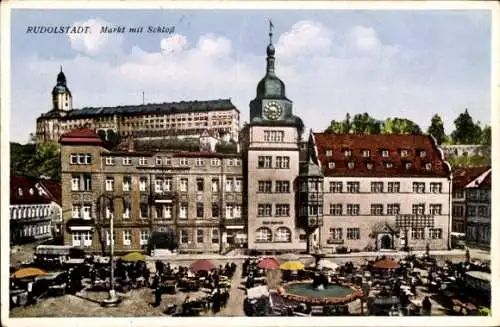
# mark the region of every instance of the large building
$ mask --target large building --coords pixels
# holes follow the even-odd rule
[[[64,218],[67,229],[64,243],[83,246],[97,252],[110,246],[110,218],[113,217],[116,247],[118,251],[146,250],[153,232],[177,234],[179,252],[187,253],[228,251],[246,242],[245,225],[243,221],[242,196],[243,191],[242,162],[239,154],[220,154],[212,152],[187,152],[155,150],[136,148],[137,141],[129,141],[129,147],[125,150],[105,148],[99,136],[91,130],[84,129],[66,132],[61,138],[63,207],[66,214]]]
[[[14,245],[52,239],[60,233],[62,221],[61,212],[61,203],[60,182],[23,176],[11,176],[10,183],[10,243]]]
[[[97,251],[110,245],[109,224],[112,216],[116,232],[116,245],[119,252],[145,249],[153,232],[173,232],[177,238],[180,252],[226,252],[243,245],[250,253],[270,253],[304,252],[319,248],[331,252],[349,248],[353,250],[398,250],[404,248],[425,249],[428,244],[431,249],[445,249],[450,247],[452,174],[441,150],[430,135],[342,135],[310,132],[307,140],[302,140],[304,126],[301,119],[293,114],[293,103],[286,95],[284,82],[277,77],[275,70],[275,51],[271,40],[267,48],[267,63],[265,75],[257,85],[256,96],[250,103],[250,121],[240,133],[241,151],[224,154],[213,149],[190,151],[166,151],[157,143],[146,142],[146,147],[139,146],[138,140],[128,139],[129,146],[108,149],[93,130],[76,130],[65,133],[61,139],[63,204],[67,229],[66,243],[83,245]]]
[[[238,141],[240,112],[232,103],[230,99],[224,99],[205,101],[188,101],[108,107],[100,107],[73,109],[72,102],[72,95],[68,87],[65,75],[61,69],[57,77],[57,83],[52,92],[52,98],[53,108],[39,117],[36,126],[36,142],[57,141],[64,132],[80,128],[88,128],[105,135],[115,134],[121,137],[150,138],[170,136],[175,137],[197,137],[206,131],[224,141]]]
[[[468,245],[474,247],[489,248],[491,243],[491,183],[492,173],[490,168],[465,186],[466,208],[466,241]]]

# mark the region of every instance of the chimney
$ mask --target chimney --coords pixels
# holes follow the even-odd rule
[[[128,142],[128,152],[134,152],[134,141],[132,137],[129,137]]]

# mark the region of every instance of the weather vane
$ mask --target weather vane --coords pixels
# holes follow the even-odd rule
[[[271,20],[269,20],[269,30],[270,44],[272,44],[272,42],[273,30],[274,26]]]

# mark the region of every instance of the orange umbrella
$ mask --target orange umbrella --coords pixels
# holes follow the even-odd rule
[[[196,261],[191,264],[191,269],[193,272],[204,271],[209,271],[215,268],[215,265],[209,260],[205,259],[201,259]]]
[[[31,277],[42,276],[47,275],[48,273],[38,268],[31,267],[29,268],[23,268],[17,271],[11,275],[12,278],[16,278],[18,279]]]
[[[393,259],[385,258],[387,259],[382,259],[374,263],[373,266],[374,268],[383,269],[396,269],[400,267],[400,265]]]

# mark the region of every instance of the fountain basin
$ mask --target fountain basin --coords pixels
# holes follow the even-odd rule
[[[345,304],[354,301],[363,295],[363,290],[359,287],[348,283],[340,284],[330,284],[324,287],[324,289],[315,289],[312,285],[312,281],[307,281],[303,282],[291,282],[283,285],[280,289],[281,296],[290,300],[308,304],[317,305],[340,304]]]

